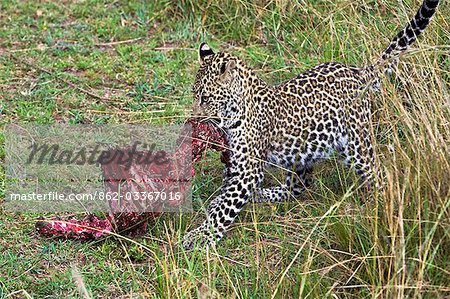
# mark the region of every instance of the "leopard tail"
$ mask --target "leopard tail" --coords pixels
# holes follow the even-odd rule
[[[424,0],[424,1],[414,17],[410,21],[392,40],[389,45],[382,53],[376,64],[377,65],[382,67],[385,71],[389,72],[396,64],[400,55],[408,49],[410,45],[414,43],[419,35],[425,30],[436,10],[440,0]]]

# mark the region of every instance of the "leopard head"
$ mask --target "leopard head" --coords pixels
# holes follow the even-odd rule
[[[239,117],[239,107],[242,97],[244,89],[243,83],[245,68],[239,59],[227,53],[220,52],[216,54],[206,43],[202,43],[199,48],[199,62],[200,66],[192,90],[194,97],[193,111],[195,116],[203,118],[210,119],[220,125],[224,126],[234,119]]]

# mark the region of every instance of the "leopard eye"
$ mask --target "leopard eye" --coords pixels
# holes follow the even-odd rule
[[[209,98],[205,95],[201,95],[200,98],[200,105],[202,105],[206,103],[208,99]]]

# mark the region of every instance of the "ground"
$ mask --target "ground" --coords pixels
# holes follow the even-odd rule
[[[221,166],[218,155],[212,153],[198,165],[194,185],[195,213],[182,215],[166,214],[151,224],[150,232],[142,238],[132,239],[114,236],[102,241],[84,243],[40,238],[33,232],[37,214],[20,214],[5,210],[0,202],[0,298],[122,297],[279,298],[436,298],[450,296],[450,104],[450,8],[444,0],[430,26],[408,54],[403,57],[397,77],[383,80],[382,92],[373,104],[378,147],[387,182],[384,193],[369,201],[352,174],[334,161],[323,164],[315,171],[316,181],[313,187],[295,201],[279,205],[249,206],[216,252],[185,252],[176,245],[186,231],[204,218],[201,209],[220,184]],[[306,0],[296,4],[283,0],[251,1],[97,1],[1,1],[0,6],[0,129],[13,122],[106,124],[110,123],[180,123],[188,114],[192,101],[190,89],[198,63],[196,49],[205,40],[216,49],[229,51],[241,57],[269,82],[279,82],[322,62],[336,61],[353,65],[365,65],[373,61],[421,4],[419,0],[393,1]],[[0,201],[5,193],[3,162],[0,173]],[[0,132],[0,159],[4,162],[4,134]],[[268,175],[273,184],[281,174]]]

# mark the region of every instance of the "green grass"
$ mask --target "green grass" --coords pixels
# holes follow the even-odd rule
[[[204,218],[201,209],[220,183],[221,167],[217,153],[198,164],[194,185],[194,204],[198,212],[191,215],[164,215],[155,222],[145,237],[134,240],[113,236],[101,242],[83,243],[39,238],[34,232],[34,224],[39,215],[13,213],[0,206],[0,298],[83,297],[83,288],[91,297],[244,298],[443,298],[450,295],[450,110],[449,105],[450,67],[450,6],[443,0],[436,16],[411,53],[404,58],[394,85],[385,79],[383,90],[374,103],[374,116],[381,158],[388,180],[385,192],[376,200],[366,201],[367,194],[355,189],[353,174],[334,162],[326,163],[315,171],[316,184],[296,201],[272,206],[248,206],[226,239],[222,240],[215,253],[185,252],[175,245],[186,231]],[[227,50],[241,57],[269,82],[279,82],[321,62],[333,60],[353,65],[365,65],[374,60],[420,5],[420,0],[392,1],[308,0],[294,5],[289,1],[136,1],[101,2],[97,0],[40,2],[3,0],[0,5],[0,127],[18,122],[87,124],[122,123],[179,123],[189,114],[190,90],[197,67],[197,45],[206,40],[217,50]],[[0,199],[5,195],[3,162],[0,168]],[[0,160],[4,161],[4,136],[0,132]],[[269,180],[274,184],[279,174]]]

